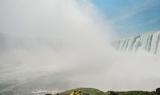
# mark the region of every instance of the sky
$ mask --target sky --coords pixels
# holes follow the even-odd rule
[[[112,39],[121,39],[142,34],[157,32],[160,30],[160,11],[159,13],[160,5],[160,1],[158,0],[80,0],[82,1],[76,0],[67,0],[69,1],[61,0],[60,1],[54,0],[50,0],[46,1],[40,0],[39,1],[35,0],[16,0],[12,1],[8,0],[1,0],[0,3],[0,31],[1,33],[17,35],[28,36],[53,37],[51,38],[54,38],[58,36],[56,35],[61,33],[58,31],[66,31],[66,30],[72,31],[72,28],[79,25],[80,27],[82,23],[85,23],[91,21],[95,22],[99,25],[96,26],[101,26],[104,28],[106,25],[107,29],[103,31],[108,33],[108,30],[112,35]],[[63,28],[56,28],[62,26]],[[65,21],[65,24],[61,24],[59,23],[64,23]],[[67,29],[63,27],[68,27]],[[57,4],[54,2],[58,2]]]
[[[158,0],[92,0],[92,2],[103,15],[104,18],[111,23],[114,27],[112,32],[113,32],[118,36],[121,38],[124,38],[141,34],[144,34],[152,32],[156,32],[160,30],[160,11],[159,13],[160,7],[160,1]]]

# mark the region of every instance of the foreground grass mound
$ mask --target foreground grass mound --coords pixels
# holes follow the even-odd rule
[[[156,95],[155,91],[150,91],[152,92],[146,91],[110,91],[104,92],[94,88],[76,88],[78,89],[74,89],[63,92],[60,93],[60,95],[70,95],[71,92],[75,90],[77,91],[80,90],[83,92],[81,93],[88,93],[90,95]]]
[[[97,89],[91,88],[76,88],[78,89],[74,89],[70,90],[60,93],[60,95],[70,95],[71,92],[75,90],[77,91],[80,90],[83,92],[81,93],[87,93],[91,95],[105,95],[105,92],[103,92]]]

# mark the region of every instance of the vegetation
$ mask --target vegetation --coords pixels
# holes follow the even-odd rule
[[[81,90],[83,94],[84,93],[89,93],[91,95],[91,94],[94,95],[105,95],[105,92],[103,92],[97,89],[91,88],[76,88],[78,89],[74,89],[70,90],[60,93],[60,95],[70,95],[71,92],[75,90],[77,91]]]
[[[150,92],[146,91],[129,91],[125,92],[118,92],[118,95],[155,95],[155,92],[154,91]]]
[[[149,91],[122,91],[124,92],[120,91],[111,91],[104,92],[97,89],[91,88],[76,88],[78,89],[74,89],[63,92],[60,93],[60,95],[70,95],[71,92],[75,90],[77,91],[80,90],[83,92],[81,93],[87,93],[91,95],[111,95],[111,94],[111,92],[117,93],[116,94],[112,94],[112,95],[116,95],[117,94],[118,95],[156,95],[155,91],[147,92]]]

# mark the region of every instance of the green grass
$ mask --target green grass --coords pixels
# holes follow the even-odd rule
[[[103,92],[97,89],[91,88],[76,88],[78,89],[74,89],[70,90],[60,93],[60,95],[70,95],[71,92],[75,90],[77,91],[80,90],[83,92],[81,93],[88,93],[94,95],[105,95],[105,92]]]
[[[150,92],[146,91],[128,91],[124,92],[118,92],[118,95],[155,95],[155,92],[154,91]]]

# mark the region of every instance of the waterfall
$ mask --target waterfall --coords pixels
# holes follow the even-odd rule
[[[118,50],[119,51],[135,52],[143,50],[156,55],[157,56],[158,56],[160,51],[159,52],[160,48],[160,32],[156,32],[154,33],[147,34],[143,35],[140,35],[133,37],[128,38],[117,41],[114,43],[117,43],[116,47]]]
[[[16,49],[20,49],[28,51],[34,51],[40,48],[46,48],[44,47],[50,48],[50,49],[55,51],[61,48],[62,46],[61,40],[55,40],[47,38],[41,38],[25,37],[27,36],[23,37],[10,35],[6,34],[0,33],[0,52],[2,52]]]

